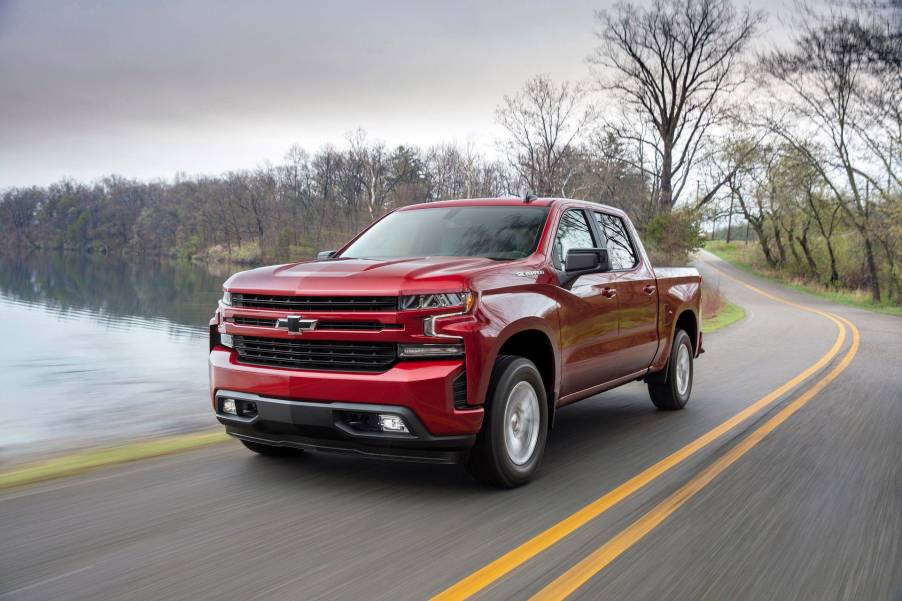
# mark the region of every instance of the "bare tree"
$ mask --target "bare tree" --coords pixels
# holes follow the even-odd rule
[[[312,202],[313,172],[311,166],[311,158],[308,152],[297,145],[292,145],[284,157],[284,164],[279,167],[280,184],[284,189],[283,193],[290,206],[300,214],[306,213],[312,209]]]
[[[833,15],[826,19],[804,8],[800,20],[801,32],[793,48],[774,52],[763,58],[762,64],[782,92],[789,92],[789,98],[782,103],[789,110],[782,118],[768,117],[769,127],[795,149],[816,171],[861,238],[871,294],[874,302],[881,301],[879,271],[875,250],[872,218],[875,212],[875,198],[888,192],[875,166],[881,163],[865,132],[875,131],[875,124],[869,120],[862,92],[868,84],[871,58],[866,41],[870,36],[869,28],[857,18],[846,15]]]
[[[856,90],[865,118],[852,123],[863,142],[883,168],[885,177],[875,182],[886,197],[902,189],[902,0],[878,0],[872,3],[867,1],[853,16],[852,21],[858,25],[854,33],[856,48],[865,59],[868,77],[862,77]]]
[[[597,67],[596,76],[603,89],[614,91],[626,104],[630,116],[638,116],[638,123],[624,122],[617,131],[627,140],[648,148],[644,162],[647,170],[653,172],[656,180],[658,211],[669,212],[681,197],[693,168],[708,152],[709,131],[725,116],[726,99],[745,80],[739,62],[745,48],[764,19],[763,13],[748,10],[737,12],[729,0],[656,0],[646,10],[628,2],[617,3],[612,11],[597,12],[599,45],[590,60]],[[727,181],[721,179],[706,194],[712,197]],[[650,129],[653,135],[647,137],[645,129]]]
[[[350,173],[357,181],[359,188],[365,193],[364,204],[369,218],[373,219],[381,215],[387,207],[391,194],[405,181],[418,176],[419,172],[418,158],[412,147],[400,146],[390,152],[382,142],[368,142],[364,130],[358,130],[349,136],[350,148],[348,154],[350,165],[354,168]]]
[[[509,161],[522,183],[532,192],[539,195],[567,195],[568,185],[575,171],[575,166],[572,161],[580,134],[594,121],[596,115],[595,108],[588,103],[585,89],[580,85],[567,82],[556,84],[546,75],[539,75],[528,81],[516,95],[505,95],[503,103],[496,111],[496,118],[499,124],[507,130],[509,137],[503,144]]]
[[[13,246],[28,247],[36,246],[32,239],[30,229],[34,222],[35,215],[39,208],[44,196],[41,190],[33,188],[12,189],[4,192],[0,201],[0,229],[6,237],[6,243]]]
[[[640,170],[634,167],[629,151],[618,137],[607,129],[599,128],[582,139],[575,158],[575,173],[569,185],[570,193],[575,196],[615,206],[629,212],[634,221],[641,227],[645,224],[650,216],[648,202],[650,195],[646,180]]]

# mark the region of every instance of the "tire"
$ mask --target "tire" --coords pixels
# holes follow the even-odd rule
[[[488,394],[483,425],[467,461],[467,468],[474,477],[487,484],[507,488],[513,488],[529,482],[535,473],[543,455],[548,431],[548,414],[547,397],[541,376],[535,365],[527,359],[514,356],[499,356],[495,364]]]
[[[694,370],[692,345],[688,335],[683,329],[679,329],[675,332],[667,365],[663,371],[650,375],[647,381],[649,393],[652,401],[657,408],[664,410],[678,410],[683,408],[689,400],[691,393]]]
[[[242,440],[242,444],[248,449],[258,454],[266,456],[285,457],[297,455],[303,452],[303,449],[287,447],[276,446]]]

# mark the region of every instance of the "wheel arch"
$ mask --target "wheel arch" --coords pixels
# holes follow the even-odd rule
[[[678,329],[684,330],[688,335],[692,344],[693,356],[698,356],[699,336],[698,318],[694,310],[690,308],[686,308],[678,315],[673,327],[670,338],[672,342]]]
[[[647,381],[654,378],[666,379],[666,375],[673,343],[678,329],[686,330],[692,349],[694,358],[700,354],[701,336],[698,317],[693,307],[685,306],[676,314],[676,318],[668,324],[662,324],[662,335],[658,350],[645,377]]]
[[[492,358],[492,366],[500,355],[512,355],[526,358],[535,364],[542,378],[545,390],[548,407],[548,424],[550,429],[553,422],[560,377],[560,368],[558,358],[558,352],[552,338],[543,323],[528,323],[519,324],[520,327],[506,329],[503,337],[499,337],[497,351]]]

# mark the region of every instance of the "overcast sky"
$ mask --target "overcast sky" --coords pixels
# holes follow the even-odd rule
[[[279,160],[294,142],[312,150],[327,142],[341,146],[348,132],[360,126],[385,142],[427,145],[444,141],[490,143],[496,132],[493,112],[505,93],[513,92],[535,73],[549,73],[554,79],[583,79],[589,74],[585,60],[594,45],[593,12],[605,2],[584,0],[436,1],[423,0],[321,1],[316,2],[180,1],[169,2],[0,0],[0,189],[13,185],[46,184],[66,176],[89,180],[111,173],[143,178],[170,178],[176,173],[217,173]]]

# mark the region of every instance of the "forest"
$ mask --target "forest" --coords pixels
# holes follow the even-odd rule
[[[587,199],[623,208],[631,215],[656,262],[682,262],[709,237],[749,236],[760,263],[775,273],[835,289],[863,291],[873,303],[902,304],[902,1],[801,5],[792,16],[792,37],[781,44],[764,38],[769,15],[736,6],[729,0],[655,0],[648,6],[622,2],[595,14],[596,46],[587,58],[589,73],[585,81],[567,82],[541,73],[500,99],[494,113],[502,135],[487,145],[445,143],[425,148],[409,145],[390,146],[359,128],[342,140],[315,150],[292,146],[280,162],[222,174],[141,182],[113,175],[89,183],[65,179],[51,185],[0,190],[0,248],[4,254],[39,251],[72,251],[256,264],[306,259],[319,250],[334,248],[367,223],[402,205],[453,198],[533,194]]]

